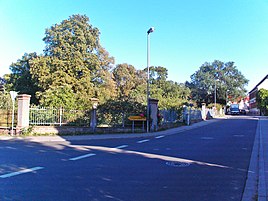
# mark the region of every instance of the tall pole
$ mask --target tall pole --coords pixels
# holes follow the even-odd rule
[[[14,91],[10,91],[10,95],[12,100],[12,121],[11,134],[13,137],[13,133],[15,132],[13,132],[14,126],[14,115],[15,101],[16,97],[18,93],[19,92]]]
[[[12,137],[14,133],[13,128],[14,130],[14,111],[15,105],[15,101],[12,100],[12,124],[11,131],[11,135]]]
[[[149,82],[150,76],[150,68],[149,70],[150,66],[150,32],[151,34],[154,30],[154,29],[152,26],[147,32],[147,134],[149,131],[149,125],[150,127],[149,123],[150,117],[149,118],[150,113],[149,108],[150,90]]]
[[[216,78],[215,80],[215,84],[214,97],[214,101],[215,111],[216,109]]]

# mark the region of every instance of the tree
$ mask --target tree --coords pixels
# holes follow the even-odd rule
[[[247,85],[248,81],[237,68],[234,64],[234,62],[226,62],[226,63],[216,60],[211,63],[207,62],[202,65],[191,77],[191,82],[186,82],[186,86],[187,86],[191,89],[191,93],[192,99],[197,101],[200,106],[203,101],[208,104],[214,102],[214,98],[215,86],[216,88],[216,93],[217,103],[225,104],[227,95],[232,98],[233,101],[238,99],[240,97],[244,97],[246,92],[245,86]]]
[[[123,102],[130,101],[138,102],[146,104],[146,76],[145,72],[138,70],[136,70],[134,66],[125,63],[123,64],[118,64],[114,70],[113,71],[113,77],[116,84],[117,92],[117,98]]]
[[[36,80],[32,79],[32,77],[30,71],[30,61],[36,58],[38,54],[34,53],[25,53],[20,60],[19,58],[16,63],[12,63],[10,66],[11,74],[5,76],[6,83],[5,86],[8,91],[15,90],[13,91],[18,91],[19,93],[23,93],[31,95],[31,99],[32,103],[38,104],[38,102],[36,98],[35,99],[35,94],[39,89]]]
[[[75,100],[75,106],[81,109],[85,109],[91,106],[90,97],[98,97],[102,102],[114,95],[115,91],[115,86],[113,82],[112,77],[109,71],[114,60],[104,48],[99,44],[99,37],[100,33],[98,29],[89,24],[89,18],[84,15],[73,15],[68,19],[63,21],[59,24],[54,25],[50,28],[46,30],[44,40],[45,44],[44,55],[39,56],[31,60],[30,65],[30,72],[32,79],[36,80],[39,88],[39,90],[36,94],[42,105],[58,107],[61,106],[74,106],[70,98]]]
[[[259,108],[262,115],[268,115],[268,90],[261,88],[263,89],[260,89],[257,93],[256,102],[257,100],[257,107]]]
[[[4,78],[0,77],[0,92],[5,92],[5,85],[4,87],[5,82]]]
[[[159,100],[159,108],[162,109],[180,108],[187,100],[190,95],[190,89],[188,88],[183,84],[179,84],[176,82],[171,81],[167,80],[168,74],[168,70],[164,67],[158,66],[156,67],[150,67],[150,93],[152,98],[155,98]]]

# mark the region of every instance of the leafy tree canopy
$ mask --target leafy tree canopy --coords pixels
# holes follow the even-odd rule
[[[246,92],[245,86],[247,85],[248,81],[237,68],[234,64],[234,62],[226,62],[226,63],[216,60],[211,63],[207,62],[202,65],[191,77],[191,82],[186,82],[186,84],[191,90],[192,99],[196,101],[200,104],[204,102],[208,104],[214,102],[214,98],[215,86],[216,88],[216,93],[217,103],[225,104],[227,96],[233,101],[238,99],[240,97],[244,97]]]
[[[188,99],[190,95],[190,89],[183,84],[177,84],[179,83],[173,81],[167,80],[168,75],[168,71],[165,67],[159,66],[155,67],[150,67],[150,94],[152,98],[155,98],[159,100],[159,108],[162,109],[178,108],[182,106]]]
[[[43,40],[45,43],[44,54],[38,56],[36,53],[26,54],[18,61],[10,66],[12,73],[6,77],[10,89],[30,94],[36,99],[35,104],[41,103],[44,106],[49,106],[58,107],[59,105],[67,107],[71,106],[75,106],[81,109],[85,109],[91,106],[90,98],[95,97],[99,98],[102,102],[110,98],[115,96],[115,85],[109,71],[114,61],[113,57],[110,57],[108,52],[100,45],[99,38],[100,33],[98,29],[89,24],[89,18],[84,15],[74,15],[63,21],[59,24],[56,24],[45,30],[45,36]],[[75,103],[68,99],[73,99]]]
[[[145,93],[146,85],[146,76],[145,72],[138,70],[136,70],[134,66],[123,63],[125,64],[120,64],[116,66],[116,67],[113,71],[113,75],[117,90],[119,100],[126,101],[134,101],[142,103],[146,100],[145,96],[146,92]]]
[[[35,94],[39,89],[35,79],[32,79],[32,77],[30,71],[30,61],[38,56],[37,55],[36,53],[25,53],[22,57],[22,58],[17,60],[17,62],[13,63],[10,65],[10,69],[12,73],[8,75],[5,75],[5,78],[6,82],[5,86],[8,91],[13,90],[14,90],[20,93],[23,93],[31,95],[33,104],[38,102],[36,98],[35,99]]]
[[[53,25],[45,31],[45,36],[43,40],[45,45],[43,54],[39,55],[32,53],[26,54],[15,63],[10,66],[12,73],[5,76],[6,84],[7,89],[29,94],[32,96],[32,103],[39,104],[43,106],[60,107],[85,110],[91,108],[91,103],[90,98],[94,97],[99,98],[101,105],[119,106],[125,110],[134,106],[139,109],[146,105],[147,74],[147,70],[136,70],[134,66],[127,64],[119,64],[113,68],[114,60],[104,48],[100,45],[100,33],[98,29],[90,24],[88,16],[82,15],[72,15],[67,19],[58,24]],[[168,74],[168,70],[164,67],[160,66],[150,68],[150,97],[159,99],[159,105],[160,109],[167,108],[178,108],[189,99],[190,93],[189,88],[182,84],[167,80]]]

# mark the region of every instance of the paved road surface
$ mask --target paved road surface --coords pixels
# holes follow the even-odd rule
[[[163,135],[139,138],[95,140],[72,141],[66,142],[46,142],[38,143],[21,140],[1,141],[0,148],[0,200],[25,201],[56,201],[87,201],[91,200],[102,201],[120,200],[125,201],[174,201],[240,201],[244,190],[249,163],[257,126],[258,120],[251,118],[236,118],[223,120],[202,127],[171,135]]]

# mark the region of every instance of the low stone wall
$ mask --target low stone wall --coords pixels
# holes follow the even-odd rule
[[[10,134],[10,129],[6,127],[0,127],[0,134],[2,135],[6,135]]]
[[[102,134],[109,133],[131,133],[133,129],[129,128],[120,128],[106,127],[96,128],[94,133],[93,130],[93,129],[89,127],[82,127],[62,126],[35,126],[31,129],[29,129],[29,132],[38,134],[42,135],[43,134],[48,134],[65,135],[63,134],[72,135],[85,134],[98,133]],[[135,132],[142,132],[142,129],[140,128],[135,128]]]
[[[91,133],[93,132],[92,128],[88,127],[79,127],[61,126],[34,126],[32,130],[32,133],[45,134],[72,134],[87,133]]]

